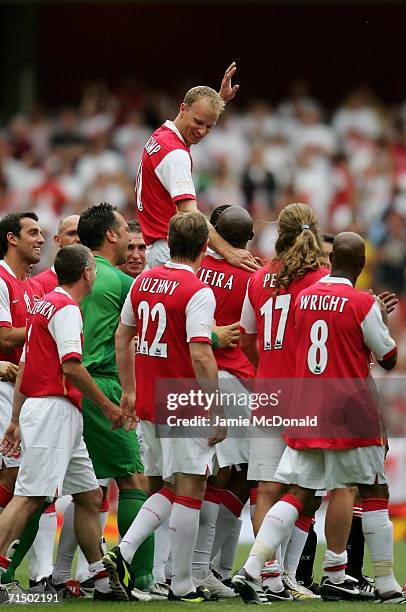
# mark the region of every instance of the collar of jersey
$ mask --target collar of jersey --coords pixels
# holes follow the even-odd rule
[[[329,275],[326,276],[321,278],[318,282],[328,283],[333,284],[345,284],[350,286],[353,287],[353,285],[349,279],[341,277],[332,277]]]
[[[5,268],[8,273],[15,278],[17,278],[15,274],[9,265],[3,260],[1,260],[0,263],[1,266]]]
[[[185,141],[178,129],[176,127],[173,121],[169,120],[166,120],[164,124],[164,126],[172,130],[186,146],[188,146]]]
[[[71,297],[68,292],[61,287],[59,286],[57,286],[54,290],[55,292],[63,294],[69,296],[67,297]]]
[[[209,247],[208,246],[206,254],[209,256],[213,257],[213,258],[221,260],[225,258],[224,257]]]
[[[174,262],[170,261],[171,262],[164,263],[165,267],[173,269],[185,270],[191,272],[195,275],[195,272],[191,266],[184,264]]]

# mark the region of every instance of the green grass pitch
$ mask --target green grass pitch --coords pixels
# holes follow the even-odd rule
[[[196,604],[176,603],[169,602],[121,603],[110,603],[106,602],[94,603],[90,600],[69,600],[64,606],[74,607],[74,612],[84,612],[90,609],[96,612],[106,612],[110,609],[117,610],[117,607],[127,609],[132,606],[143,606],[147,612],[160,612],[164,610],[173,611],[188,607],[196,607]],[[305,602],[273,603],[274,610],[284,611],[297,606],[309,610],[319,610],[323,609],[327,612],[345,612],[358,610],[367,611],[377,610],[375,603],[333,602],[325,603],[313,600]],[[395,568],[398,581],[402,584],[406,582],[406,541],[401,541],[395,545]],[[226,612],[242,612],[247,609],[245,604],[238,598],[232,600],[200,604],[199,606],[207,607],[212,610],[220,609]],[[234,567],[237,568],[243,564],[249,550],[249,545],[240,545]],[[319,547],[315,565],[315,578],[320,579],[320,568],[323,549]],[[25,563],[21,568],[18,576],[23,586],[27,586],[27,569]],[[61,605],[36,605],[34,609],[60,610]],[[366,573],[371,575],[371,567],[367,557],[365,567]]]

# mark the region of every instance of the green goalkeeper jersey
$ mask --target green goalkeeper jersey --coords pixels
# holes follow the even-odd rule
[[[95,259],[96,265],[96,278],[92,291],[81,303],[84,322],[84,332],[83,364],[92,376],[99,376],[116,377],[118,374],[116,362],[114,337],[118,324],[123,304],[134,279],[115,267],[106,258],[96,255]]]

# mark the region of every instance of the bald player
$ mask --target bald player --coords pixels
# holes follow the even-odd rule
[[[221,471],[214,477],[210,477],[201,510],[199,530],[193,558],[193,574],[202,586],[209,588],[211,594],[221,598],[235,596],[235,592],[214,576],[209,567],[216,528],[218,533],[216,553],[222,546],[229,534],[238,523],[240,514],[249,496],[246,478],[249,450],[249,439],[243,437],[243,433],[235,432],[239,437],[231,436],[216,446],[216,456]],[[220,391],[233,394],[237,397],[247,397],[246,405],[242,407],[231,405],[225,407],[226,415],[236,417],[239,413],[248,418],[250,414],[248,393],[240,380],[254,378],[254,369],[241,349],[238,342],[239,336],[238,327],[248,282],[253,272],[232,265],[221,255],[209,249],[208,254],[203,258],[198,273],[199,278],[212,289],[216,299],[215,320],[219,327],[235,325],[237,329],[234,341],[229,348],[214,348],[214,356],[218,366]],[[221,211],[215,222],[216,230],[228,245],[238,249],[246,249],[247,242],[253,237],[253,223],[250,214],[240,206],[227,206]],[[228,558],[233,558],[235,553],[235,538],[229,547]],[[220,514],[220,519],[217,528],[216,523]]]
[[[77,231],[77,228],[79,220],[79,215],[74,214],[66,217],[59,222],[57,233],[53,238],[54,242],[59,249],[66,246],[80,242]],[[53,266],[30,278],[30,283],[38,297],[41,297],[50,291],[52,291],[57,285],[57,277]]]
[[[233,578],[233,583],[246,602],[266,603],[259,579],[262,564],[274,555],[276,549],[293,525],[305,504],[314,494],[316,489],[344,487],[356,483],[363,498],[363,531],[370,551],[375,577],[377,599],[383,603],[402,603],[403,597],[393,570],[393,531],[388,512],[388,488],[384,469],[385,447],[382,442],[378,413],[369,416],[373,419],[374,431],[360,437],[335,437],[303,438],[286,435],[287,446],[274,477],[281,482],[290,484],[289,492],[269,510],[262,524],[245,565]],[[395,367],[397,359],[396,345],[388,330],[386,307],[375,296],[355,289],[354,285],[365,264],[365,244],[360,235],[350,232],[343,232],[336,237],[330,259],[331,273],[300,293],[296,300],[294,312],[297,340],[295,379],[324,379],[359,380],[367,388],[366,380],[370,374],[369,361],[372,352],[381,367],[388,371]],[[347,556],[345,548],[346,537],[342,537],[341,549],[326,551],[323,564],[324,572],[320,592],[324,599],[351,599],[358,594],[357,582],[345,575]],[[353,399],[342,383],[340,387],[342,416],[339,422],[344,422]],[[328,406],[319,401],[317,393],[312,395],[313,414],[321,414]],[[369,405],[369,400],[358,404],[360,411]]]

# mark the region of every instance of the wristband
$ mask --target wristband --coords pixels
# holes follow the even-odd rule
[[[212,348],[214,349],[218,348],[219,341],[218,339],[218,335],[213,331],[212,330],[211,336]]]

